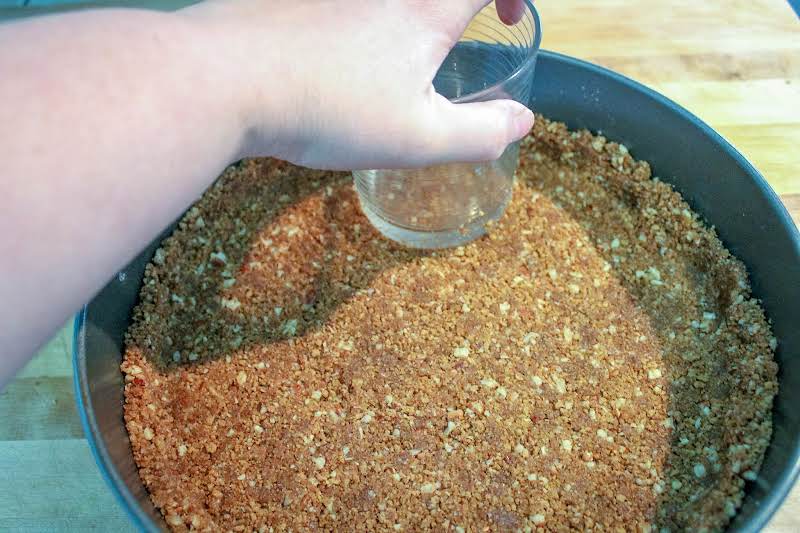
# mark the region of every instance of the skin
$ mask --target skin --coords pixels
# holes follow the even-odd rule
[[[0,388],[56,329],[204,191],[227,165],[245,156],[274,156],[305,166],[334,169],[413,167],[445,162],[491,160],[532,128],[533,114],[518,102],[506,101],[453,105],[434,91],[430,80],[474,14],[488,3],[483,0],[396,0],[392,1],[314,0],[266,5],[263,0],[212,0],[172,13],[109,9],[50,16],[0,26],[0,202],[0,296]],[[498,15],[506,23],[517,21],[522,13],[522,0],[499,0]]]

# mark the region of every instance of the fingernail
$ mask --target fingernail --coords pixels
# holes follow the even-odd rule
[[[534,114],[527,107],[521,106],[515,106],[512,117],[513,117],[516,141],[517,140],[525,136],[529,132],[532,127],[534,119]]]

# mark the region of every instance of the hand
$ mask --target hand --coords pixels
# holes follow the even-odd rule
[[[198,39],[218,38],[220,59],[233,67],[232,79],[246,89],[248,140],[245,155],[273,155],[304,166],[338,169],[379,168],[405,168],[454,161],[480,161],[498,158],[508,144],[523,137],[533,125],[533,114],[522,104],[509,100],[454,105],[434,90],[431,79],[474,15],[489,2],[485,0],[344,0],[271,3],[255,0],[213,0],[183,11],[198,22],[202,32]],[[516,22],[523,14],[522,0],[497,0],[498,15],[506,24]]]
[[[212,0],[172,13],[133,9],[103,9],[52,15],[0,25],[0,73],[14,73],[0,83],[0,228],[14,228],[0,236],[0,291],[6,304],[0,307],[0,387],[65,319],[104,284],[110,276],[187,207],[229,163],[245,155],[272,155],[310,166],[342,169],[418,166],[447,161],[491,159],[531,128],[533,117],[522,105],[507,101],[454,105],[435,93],[430,83],[439,65],[484,0],[302,0],[298,2],[269,2],[265,0]],[[499,0],[500,18],[510,22],[521,13],[520,0]],[[78,236],[81,253],[74,253]],[[60,206],[70,206],[68,217]]]

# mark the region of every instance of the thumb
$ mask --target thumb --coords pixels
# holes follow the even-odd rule
[[[442,160],[470,162],[477,161],[488,161],[497,159],[509,144],[523,138],[533,126],[534,115],[527,107],[513,100],[496,100],[483,102],[454,104],[443,97],[436,99],[434,116],[440,129],[437,145],[442,148],[440,156]]]

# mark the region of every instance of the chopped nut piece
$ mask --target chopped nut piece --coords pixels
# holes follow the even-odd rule
[[[424,494],[429,494],[439,489],[440,485],[438,481],[434,483],[429,482],[424,484],[420,487],[420,491]]]
[[[498,386],[498,385],[497,381],[492,378],[485,378],[480,380],[480,382],[482,386],[492,389]]]
[[[282,325],[281,332],[285,335],[289,336],[293,336],[297,334],[298,320],[296,319],[289,319]]]
[[[224,266],[227,262],[227,257],[225,253],[221,251],[216,252],[212,252],[209,257],[212,264],[218,266]]]
[[[176,526],[183,526],[184,522],[182,518],[179,515],[171,514],[166,517],[166,520],[169,525]]]
[[[565,380],[561,377],[557,375],[553,375],[551,378],[554,384],[554,387],[557,393],[562,394],[566,393],[566,384]]]
[[[453,351],[454,358],[455,357],[460,358],[464,358],[469,356],[470,351],[468,347],[463,346],[461,347],[456,347]]]
[[[706,474],[706,470],[704,465],[699,463],[694,465],[693,470],[695,476],[699,478],[703,478]]]

